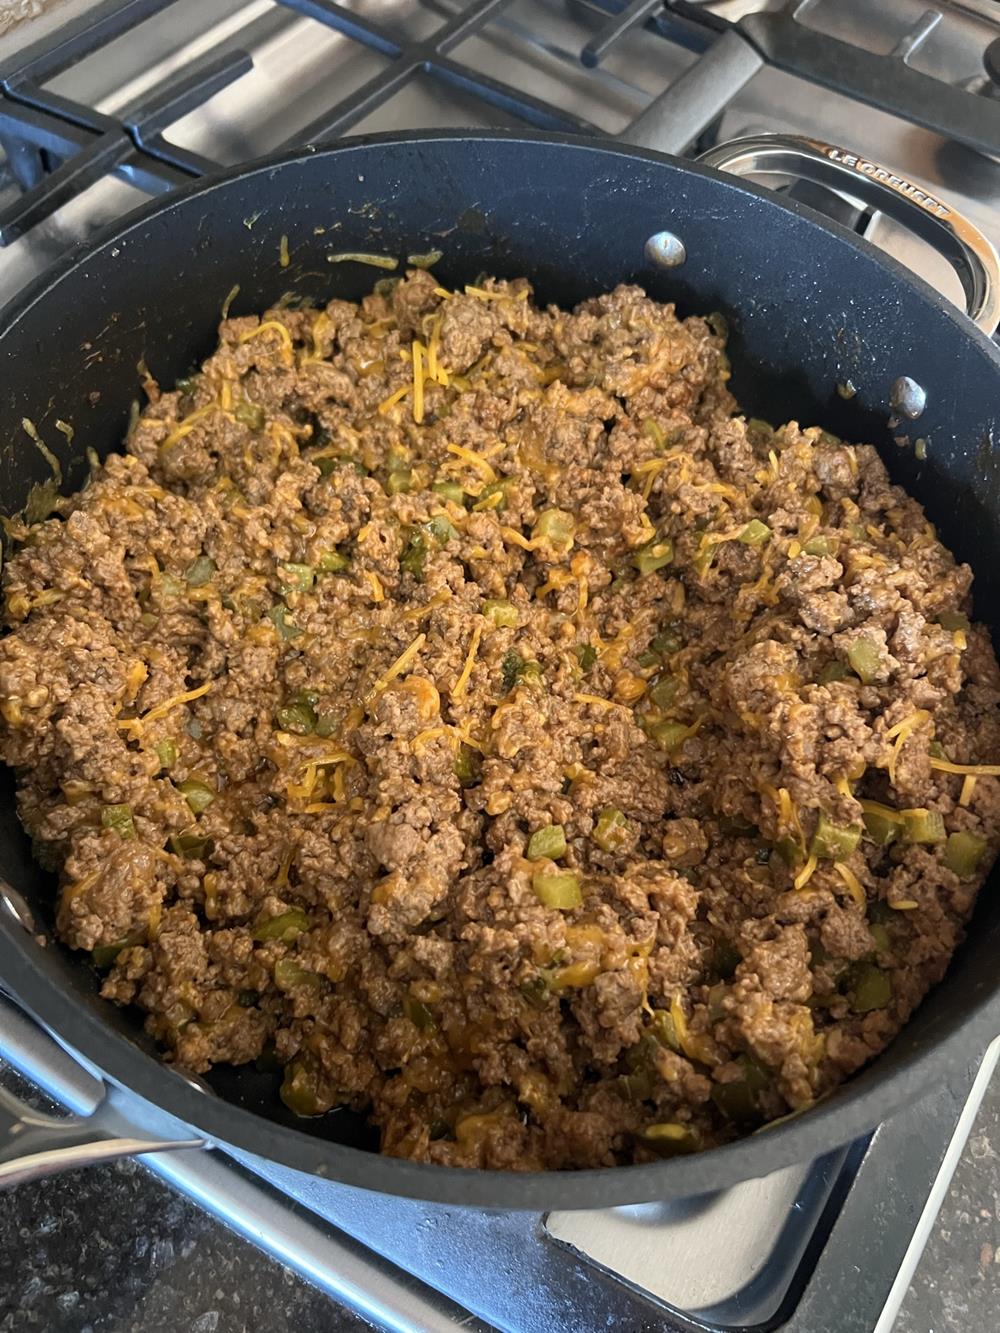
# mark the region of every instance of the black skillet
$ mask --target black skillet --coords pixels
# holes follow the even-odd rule
[[[731,327],[732,389],[748,413],[774,420],[798,419],[879,446],[894,476],[925,505],[943,540],[976,569],[976,617],[1000,625],[1000,457],[993,443],[1000,400],[1000,354],[969,317],[858,237],[764,190],[687,161],[556,137],[449,133],[375,138],[269,160],[192,188],[132,216],[37,284],[0,318],[0,495],[5,512],[15,512],[48,470],[20,425],[28,417],[61,457],[69,488],[83,481],[87,445],[103,454],[119,446],[137,390],[137,363],[143,358],[161,383],[170,384],[213,348],[221,304],[238,283],[233,312],[258,312],[290,290],[317,301],[360,298],[377,275],[369,266],[326,262],[329,251],[445,252],[435,272],[451,287],[482,272],[531,278],[541,300],[569,304],[628,280],[689,312],[723,311]],[[887,1052],[823,1104],[785,1123],[723,1148],[649,1165],[572,1173],[507,1174],[441,1168],[380,1157],[364,1120],[345,1111],[297,1123],[278,1102],[275,1080],[250,1068],[214,1070],[209,1096],[159,1062],[135,1015],[98,999],[97,978],[87,959],[40,940],[17,921],[30,908],[38,934],[51,929],[54,882],[35,865],[14,813],[13,782],[7,774],[0,790],[0,864],[12,892],[0,893],[0,979],[35,1017],[119,1085],[139,1093],[203,1135],[308,1173],[395,1194],[454,1204],[538,1209],[600,1206],[691,1195],[812,1158],[868,1129],[981,1051],[1000,1028],[1000,904],[995,873],[981,894],[971,929],[946,978]],[[997,318],[996,263],[990,246],[945,207],[869,164],[804,141],[763,139],[724,149],[714,160],[747,171],[787,169],[843,184],[937,241],[958,269],[981,324],[991,332]],[[54,427],[57,417],[74,425],[71,446]],[[17,1151],[0,1143],[0,1175]],[[857,393],[846,401],[836,387],[851,381]],[[925,461],[911,446],[918,437],[927,441]],[[283,235],[292,262],[278,263]]]

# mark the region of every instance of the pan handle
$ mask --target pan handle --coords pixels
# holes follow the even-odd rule
[[[36,1111],[6,1088],[0,1088],[0,1191],[55,1173],[121,1157],[176,1149],[205,1147],[203,1138],[165,1140],[147,1136],[126,1123],[108,1102],[106,1084],[82,1068],[72,1056],[6,996],[0,994],[0,1056],[80,1114],[58,1117]]]
[[[807,137],[782,134],[763,134],[732,139],[709,150],[698,159],[701,164],[740,175],[790,174],[852,195],[885,213],[933,246],[953,266],[965,290],[968,316],[989,337],[1000,323],[1000,261],[992,243],[974,224],[948,204],[909,181],[857,153]]]

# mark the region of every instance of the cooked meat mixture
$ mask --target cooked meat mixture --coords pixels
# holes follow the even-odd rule
[[[678,315],[629,285],[565,311],[537,308],[525,280],[447,291],[418,270],[362,300],[223,320],[215,354],[169,393],[147,380],[148,403],[124,445],[45,521],[8,523],[18,549],[3,574],[9,632],[0,645],[2,756],[20,775],[19,813],[44,863],[59,870],[58,932],[69,947],[90,952],[108,1000],[137,1007],[170,1059],[193,1071],[277,1057],[286,1105],[307,1117],[347,1105],[371,1115],[385,1153],[447,1165],[523,1169],[607,1166],[714,1145],[815,1102],[883,1049],[945,969],[1000,840],[1000,674],[986,629],[969,621],[971,572],[943,547],[919,505],[890,482],[875,450],[814,428],[744,419],[730,393],[722,322]]]

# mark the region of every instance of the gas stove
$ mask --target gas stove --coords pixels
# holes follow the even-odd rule
[[[842,144],[953,203],[1000,245],[1000,20],[992,0],[883,0],[801,0],[791,4],[752,0],[348,0],[0,0],[0,304],[108,221],[192,179],[279,147],[395,128],[523,126],[597,135],[693,156],[733,137],[784,130]],[[761,1328],[846,1333],[889,1330],[1000,1052],[996,1042],[965,1074],[857,1142],[818,1160],[724,1192],[667,1204],[546,1215],[464,1210],[387,1198],[301,1175],[226,1149],[146,1155],[144,1164],[267,1251],[381,1327],[403,1330],[581,1330],[605,1327],[628,1333]],[[0,1056],[78,1116],[99,1117],[102,1130],[135,1139],[191,1137],[156,1109],[110,1086],[0,996]],[[955,273],[924,243],[863,202],[784,177],[776,185],[854,228],[958,300]]]

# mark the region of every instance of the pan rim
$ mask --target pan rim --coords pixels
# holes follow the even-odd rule
[[[964,1052],[982,1049],[1000,1026],[1000,989],[991,993],[984,985],[977,1002],[936,1042],[921,1051],[903,1029],[893,1044],[897,1063],[890,1079],[879,1078],[878,1059],[819,1106],[759,1136],[750,1136],[694,1156],[650,1164],[567,1172],[503,1172],[439,1166],[391,1158],[321,1139],[192,1088],[180,1075],[114,1030],[101,1015],[102,1001],[84,1005],[45,972],[42,948],[14,935],[18,927],[0,928],[0,975],[26,1008],[124,1089],[132,1091],[206,1134],[212,1141],[347,1185],[411,1198],[481,1207],[526,1210],[607,1207],[703,1193],[801,1162],[835,1146],[858,1137],[968,1063]],[[236,182],[312,159],[340,157],[386,145],[507,141],[643,161],[706,178],[742,197],[748,194],[831,234],[955,322],[974,348],[1000,371],[1000,350],[950,301],[881,250],[806,206],[777,197],[768,189],[683,159],[581,136],[504,129],[499,131],[420,131],[359,136],[328,146],[302,147],[245,163],[154,200],[108,225],[37,278],[0,313],[0,356],[19,321],[77,270],[144,227],[149,219]]]

